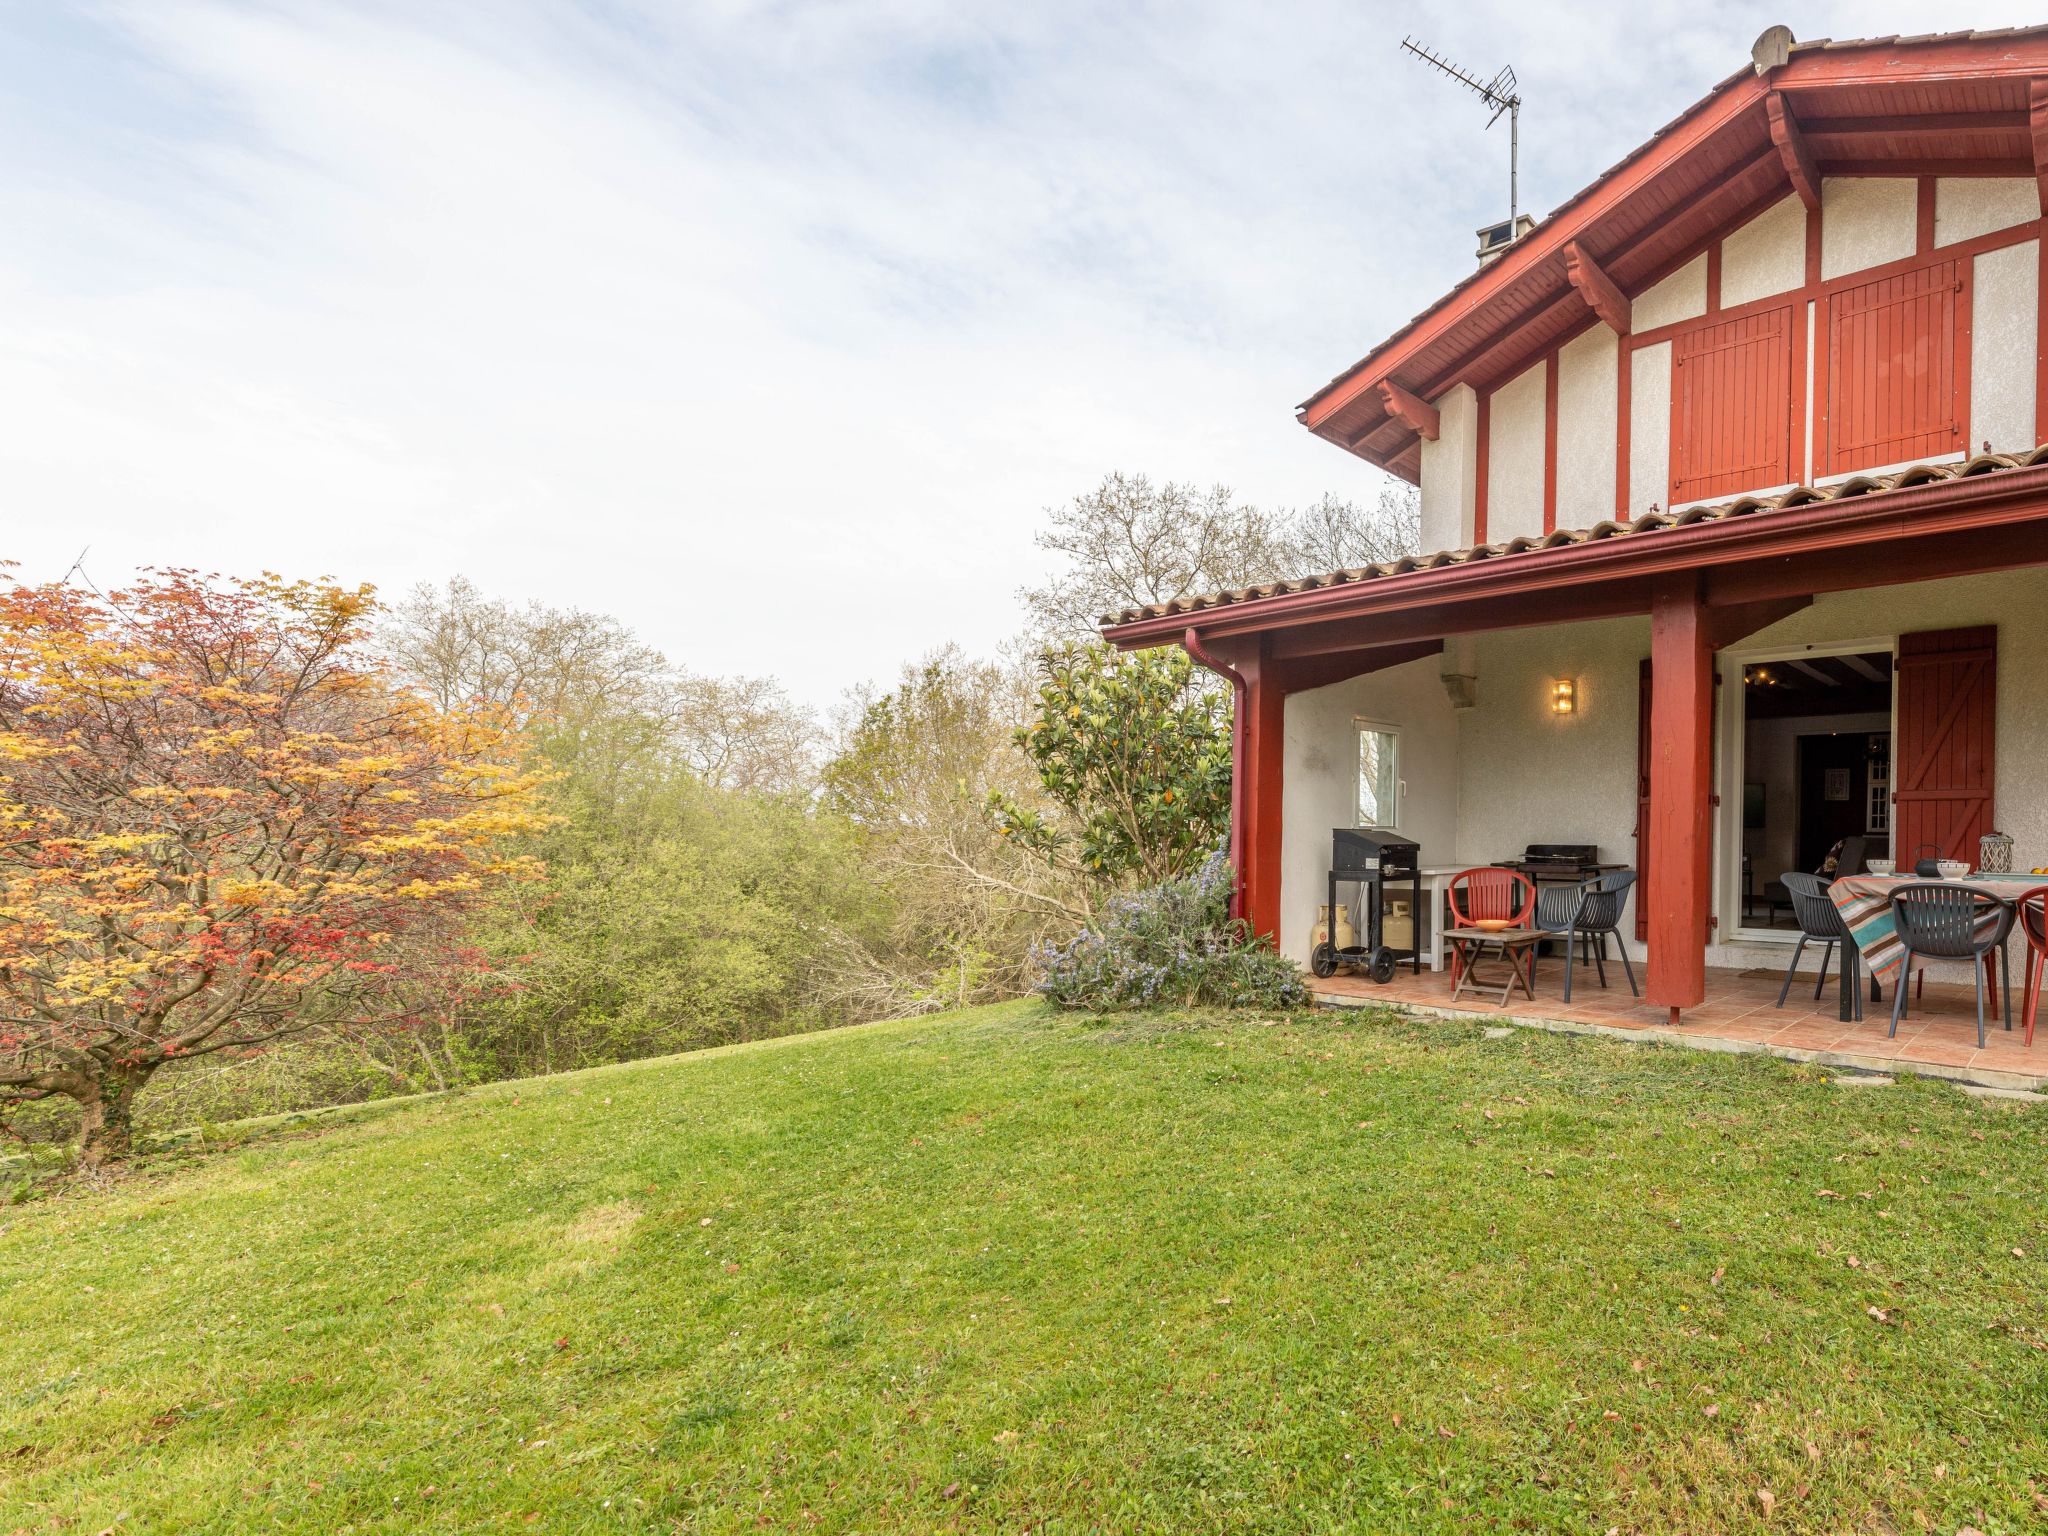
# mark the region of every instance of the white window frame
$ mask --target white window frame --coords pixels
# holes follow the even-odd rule
[[[1353,750],[1351,760],[1351,771],[1353,776],[1354,826],[1380,826],[1399,831],[1406,800],[1406,784],[1401,775],[1403,750],[1401,727],[1393,723],[1364,717],[1355,717],[1353,721]],[[1369,731],[1391,739],[1393,756],[1392,773],[1394,788],[1394,818],[1385,822],[1367,822],[1363,817],[1362,790],[1362,774],[1360,766],[1360,736]]]

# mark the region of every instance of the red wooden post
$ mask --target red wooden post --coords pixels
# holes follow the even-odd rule
[[[1699,1005],[1705,999],[1705,947],[1709,914],[1713,719],[1712,638],[1696,577],[1661,584],[1653,594],[1651,707],[1650,842],[1656,853],[1647,870],[1648,950],[1647,1001],[1669,1009],[1674,1024],[1682,1008]]]
[[[1243,706],[1241,761],[1245,778],[1241,800],[1245,823],[1239,842],[1244,915],[1251,933],[1278,943],[1281,905],[1281,809],[1282,805],[1285,683],[1270,654],[1270,637],[1261,635],[1256,655],[1238,663],[1246,682]]]

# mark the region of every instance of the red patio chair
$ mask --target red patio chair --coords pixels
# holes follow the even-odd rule
[[[2016,901],[2016,926],[2022,933],[2028,946],[2024,1011],[2024,1043],[2031,1047],[2037,1012],[2045,982],[2048,982],[2048,886],[2041,886],[2027,892]]]
[[[1518,929],[1531,924],[1538,897],[1534,883],[1520,871],[1497,867],[1471,868],[1454,876],[1447,886],[1447,898],[1452,913],[1452,928],[1471,928],[1483,922],[1503,921]],[[1462,970],[1459,952],[1454,946],[1451,959],[1452,982],[1455,988]]]

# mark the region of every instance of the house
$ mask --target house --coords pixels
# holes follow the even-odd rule
[[[1104,620],[1107,639],[1125,649],[1176,642],[1238,691],[1235,844],[1242,915],[1290,955],[1306,961],[1336,826],[1391,821],[1435,867],[1496,862],[1539,842],[1593,845],[1601,860],[1641,870],[1625,941],[1647,960],[1646,999],[1674,1023],[1706,999],[1710,967],[1785,967],[1792,938],[1776,881],[1849,836],[1909,863],[1928,844],[1971,862],[1994,827],[2015,838],[2019,868],[2048,861],[2048,359],[2040,331],[2048,266],[2048,28],[1809,44],[1773,27],[1745,66],[1304,402],[1298,418],[1314,434],[1420,487],[1425,555],[1131,610]]]

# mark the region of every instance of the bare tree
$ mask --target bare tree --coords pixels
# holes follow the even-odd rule
[[[1050,526],[1036,537],[1038,547],[1065,558],[1065,566],[1044,585],[1021,593],[1040,634],[1047,639],[1092,634],[1101,616],[1128,606],[1149,604],[1270,579],[1286,562],[1285,546],[1277,520],[1253,507],[1238,504],[1229,488],[1169,483],[1155,487],[1145,475],[1110,474],[1095,490],[1062,507],[1047,509]]]
[[[588,787],[601,790],[634,763],[667,753],[709,784],[733,790],[785,792],[809,783],[815,769],[816,725],[771,679],[698,677],[683,671],[611,616],[487,598],[463,577],[439,587],[421,585],[394,607],[380,637],[386,653],[444,706],[480,699],[522,710],[558,766],[576,768]]]
[[[391,608],[379,638],[389,655],[445,708],[480,699],[554,722],[576,722],[625,710],[672,717],[673,670],[659,651],[640,642],[631,630],[610,616],[528,602],[523,608],[482,594],[465,577],[456,576],[441,587],[423,583]]]
[[[1291,566],[1289,577],[1359,567],[1393,560],[1420,551],[1420,496],[1413,487],[1398,483],[1384,487],[1370,509],[1326,494],[1319,502],[1284,516],[1282,528]]]
[[[739,791],[786,793],[800,789],[812,779],[819,736],[812,718],[793,703],[774,679],[689,677],[677,684],[675,729],[680,756],[702,780],[719,787]]]
[[[1013,739],[1034,694],[1034,679],[1021,653],[994,662],[972,661],[951,645],[904,670],[895,689],[855,691],[840,720],[836,751],[824,770],[822,804],[857,827],[865,873],[888,896],[889,930],[884,940],[841,945],[834,961],[846,990],[842,1005],[871,1014],[907,1013],[1015,995],[1023,987],[1032,944],[1054,933],[1069,933],[1087,916],[1087,896],[1078,883],[1003,831],[987,811],[990,793],[1033,805],[1045,803],[1034,772]]]
[[[1412,489],[1390,486],[1370,509],[1330,496],[1298,512],[1267,512],[1237,501],[1226,486],[1202,490],[1172,481],[1156,487],[1146,476],[1111,474],[1093,491],[1047,513],[1050,525],[1035,538],[1039,547],[1064,560],[1044,585],[1021,591],[1041,642],[1092,635],[1102,616],[1124,609],[1390,559],[1414,550],[1419,542],[1418,503]]]

